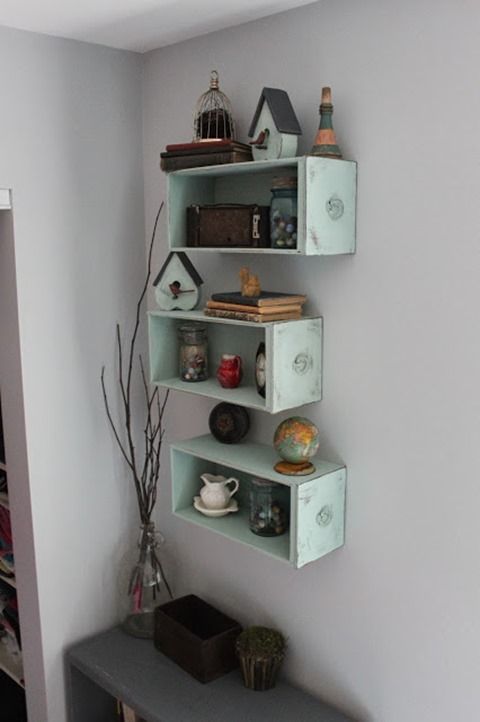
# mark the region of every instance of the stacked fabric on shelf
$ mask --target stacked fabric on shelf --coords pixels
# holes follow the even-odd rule
[[[18,608],[15,590],[6,583],[0,579],[0,643],[6,647],[10,655],[17,659],[21,658],[21,642],[18,612]]]
[[[13,546],[12,535],[9,511],[0,505],[0,575],[9,578],[13,578],[15,572],[14,567]]]

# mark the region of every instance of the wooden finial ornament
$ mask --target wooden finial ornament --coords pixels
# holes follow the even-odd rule
[[[330,87],[323,87],[320,108],[320,122],[318,131],[311,152],[312,155],[336,158],[342,158],[341,152],[337,144],[335,132],[333,128],[332,121],[333,107],[331,89]]]

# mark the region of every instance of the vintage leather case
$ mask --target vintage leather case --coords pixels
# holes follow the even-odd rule
[[[270,247],[269,218],[269,206],[230,204],[222,204],[220,205],[193,205],[187,208],[187,246],[194,247],[234,248],[239,247]]]

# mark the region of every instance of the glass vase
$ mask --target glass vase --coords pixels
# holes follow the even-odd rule
[[[138,544],[137,561],[128,569],[127,586],[127,612],[122,625],[123,629],[133,636],[143,638],[153,638],[154,626],[154,608],[174,598],[164,572],[159,556],[158,549],[163,540],[160,534],[156,532],[153,521],[141,526]]]

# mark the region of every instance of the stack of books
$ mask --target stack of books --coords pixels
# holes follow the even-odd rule
[[[252,161],[252,146],[227,139],[183,143],[167,145],[165,152],[161,152],[161,169],[166,172],[195,167],[248,161]]]
[[[302,308],[307,299],[303,294],[288,294],[277,292],[262,291],[259,296],[247,297],[237,292],[217,293],[212,295],[204,310],[205,315],[212,317],[218,317],[244,321],[263,322],[300,319],[302,315]]]

